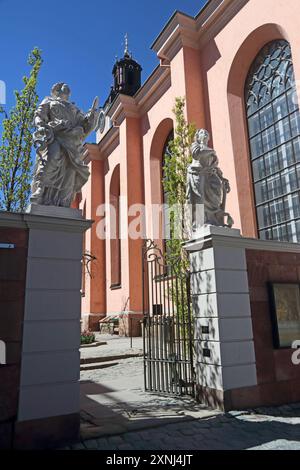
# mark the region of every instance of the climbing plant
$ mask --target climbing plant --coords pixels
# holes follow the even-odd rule
[[[163,176],[163,185],[164,191],[167,196],[167,201],[170,207],[177,206],[181,212],[181,218],[180,227],[174,225],[179,222],[174,212],[170,211],[170,237],[166,242],[166,251],[167,261],[177,260],[177,269],[182,272],[185,272],[188,266],[187,259],[185,252],[182,248],[182,242],[188,238],[188,231],[185,222],[186,185],[187,177],[187,169],[192,160],[190,149],[196,130],[195,125],[188,123],[185,117],[185,99],[179,96],[175,101],[173,112],[175,116],[175,126],[174,139],[169,142],[167,153],[164,155]]]
[[[187,122],[185,116],[185,98],[177,97],[173,111],[175,118],[175,126],[174,139],[169,142],[168,149],[164,157],[163,174],[163,186],[167,201],[170,207],[177,205],[177,210],[174,214],[173,210],[169,212],[170,230],[170,238],[166,240],[166,264],[171,267],[170,276],[179,276],[187,278],[189,269],[189,260],[186,252],[182,247],[182,242],[188,238],[188,229],[186,225],[185,214],[187,171],[188,167],[192,160],[190,149],[196,130],[195,126]],[[173,303],[182,322],[180,329],[182,337],[187,337],[189,328],[188,324],[189,314],[188,299],[189,299],[187,282],[180,282],[181,288],[178,292],[177,283],[171,282],[171,288],[170,289]],[[180,217],[178,217],[178,211],[180,211]]]

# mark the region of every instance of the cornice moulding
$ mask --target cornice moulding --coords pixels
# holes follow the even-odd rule
[[[135,97],[127,96],[128,95],[119,94],[112,106],[109,110],[107,114],[116,125],[120,125],[122,121],[123,121],[125,117],[140,117],[139,109],[136,102]]]
[[[119,143],[119,128],[117,127],[111,127],[111,128],[100,142],[97,144],[99,148],[99,151],[101,155],[101,159],[106,159],[117,146]]]
[[[60,231],[80,233],[85,231],[91,227],[93,223],[93,220],[77,219],[71,219],[55,217],[42,216],[27,214],[23,214],[24,221],[28,229],[38,229],[54,231]]]
[[[170,76],[170,68],[168,67],[163,67],[159,65],[158,65],[142,86],[137,92],[135,96],[136,101],[139,105],[143,105],[145,101],[146,101],[153,91],[153,88],[158,86],[163,80],[169,76]]]
[[[169,31],[168,36],[163,38],[165,41],[160,41],[154,49],[161,60],[172,60],[173,58],[182,46],[191,47],[197,49],[199,48],[199,33],[196,27],[196,20],[192,18],[183,16],[183,15],[179,13],[174,17],[173,24],[173,30]],[[177,20],[177,23],[174,21]]]
[[[185,14],[181,12],[176,12],[166,25],[165,27],[154,42],[151,47],[151,49],[158,53],[166,43],[172,35],[177,28],[181,25],[195,23],[195,19],[192,17]]]
[[[84,148],[83,161],[87,164],[91,161],[93,160],[102,161],[104,158],[103,154],[100,151],[99,145],[94,143],[86,143],[84,146]]]
[[[164,93],[170,88],[171,84],[171,71],[169,67],[159,67],[159,72],[161,73],[156,73],[148,84],[146,88],[139,90],[136,96],[136,100],[141,113],[143,114],[149,111],[155,104]]]
[[[291,253],[300,253],[300,243],[294,243],[275,241],[264,240],[244,237],[232,237],[212,234],[204,238],[201,238],[197,240],[193,240],[186,242],[185,246],[188,251],[192,252],[201,250],[206,248],[212,244],[215,246],[223,246],[237,248],[242,248],[247,250],[260,251],[288,252]]]
[[[217,34],[249,0],[211,0],[200,12],[195,18],[191,17],[180,12],[176,12],[167,24],[153,44],[152,48],[161,60],[171,60],[182,46],[189,47],[196,49],[200,49],[206,42]]]
[[[250,0],[216,0],[215,4],[215,8],[212,12],[208,11],[205,17],[200,16],[197,20],[197,28],[199,31],[199,44],[201,49],[209,40],[214,38],[231,20],[241,9]]]
[[[78,232],[80,233],[90,228],[93,222],[92,220],[80,219],[71,219],[65,218],[44,216],[20,213],[0,212],[0,227],[16,228],[27,229],[39,229],[55,231]]]
[[[26,224],[23,218],[23,214],[10,212],[0,211],[0,227],[16,228],[20,228],[25,229],[27,228]],[[4,240],[1,241],[4,242]]]
[[[212,0],[207,3],[206,8],[202,9],[199,13],[195,18],[197,29],[198,30],[206,24],[213,16],[218,11],[220,7],[226,3],[233,1],[231,0]]]

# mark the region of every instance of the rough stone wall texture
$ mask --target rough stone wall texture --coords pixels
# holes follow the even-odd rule
[[[11,447],[13,424],[16,418],[18,407],[18,394],[20,379],[20,371],[22,340],[22,328],[24,313],[27,248],[28,242],[28,233],[26,229],[0,227],[0,243],[8,243],[16,245],[13,249],[0,249],[0,340],[4,341],[6,345],[6,365],[0,365],[0,449]]]

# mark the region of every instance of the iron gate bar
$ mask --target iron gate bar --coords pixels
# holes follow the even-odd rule
[[[181,395],[194,395],[193,339],[193,324],[191,314],[190,272],[182,273],[176,271],[176,263],[166,262],[165,258],[161,251],[151,240],[147,240],[143,247],[143,337],[144,359],[144,380],[145,390],[159,393]]]

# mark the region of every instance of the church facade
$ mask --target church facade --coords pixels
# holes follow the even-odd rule
[[[138,323],[142,313],[142,237],[129,237],[128,227],[136,215],[132,209],[137,203],[149,208],[164,202],[162,183],[162,163],[166,145],[174,129],[174,106],[176,97],[184,97],[186,102],[185,112],[187,121],[208,130],[211,136],[210,146],[215,149],[225,176],[229,179],[231,187],[227,202],[227,210],[244,237],[293,242],[300,242],[300,70],[300,35],[298,23],[300,4],[292,0],[210,0],[195,18],[180,12],[175,13],[155,40],[151,47],[158,57],[158,65],[145,83],[141,85],[141,67],[131,56],[126,48],[123,58],[114,65],[114,84],[101,113],[96,144],[87,144],[85,158],[90,167],[91,176],[76,204],[82,209],[85,217],[95,221],[93,227],[86,233],[84,247],[86,258],[83,268],[83,322],[85,327],[97,329],[98,321],[105,316],[122,316],[124,332],[128,334],[130,327],[138,334]],[[147,211],[145,217],[145,236],[159,241],[152,211]],[[121,218],[126,219],[125,229],[119,222]],[[105,204],[110,204],[110,209],[104,210]],[[113,212],[118,224],[113,223]]]

